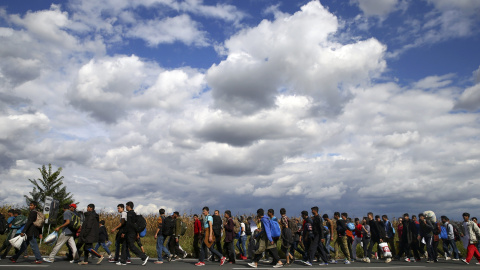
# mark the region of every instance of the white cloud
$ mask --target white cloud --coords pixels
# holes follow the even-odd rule
[[[471,111],[475,111],[480,109],[480,83],[466,89],[465,90],[460,96],[458,101],[455,105],[454,109],[463,109]]]
[[[375,16],[379,17],[383,19],[396,9],[400,1],[396,0],[384,0],[380,1],[374,0],[353,0],[352,2],[356,3],[365,15],[365,16],[369,17],[371,16]]]

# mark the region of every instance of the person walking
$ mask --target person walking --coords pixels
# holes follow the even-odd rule
[[[360,222],[359,218],[355,218],[355,229],[354,231],[355,235],[354,240],[352,244],[352,260],[357,260],[357,245],[361,243],[362,243],[362,239],[363,235],[362,230],[363,232],[363,226]]]
[[[202,227],[201,222],[199,219],[197,214],[195,214],[194,217],[194,232],[193,245],[194,257],[198,259],[199,257],[200,248],[199,247],[199,241],[201,237]]]
[[[213,220],[212,216],[209,215],[209,209],[206,205],[202,210],[202,212],[204,216],[204,222],[203,226],[204,230],[204,240],[201,245],[199,261],[194,265],[199,266],[205,266],[204,260],[207,249],[214,255],[215,255],[221,258],[220,261],[220,265],[223,265],[225,263],[226,259],[220,252],[215,249],[214,248],[213,243],[214,245],[215,238],[212,226],[213,224]]]
[[[363,217],[362,222],[362,235],[363,251],[364,255],[362,261],[369,263],[370,263],[370,259],[368,255],[368,249],[371,238],[371,234],[370,225],[368,224],[367,217]]]
[[[430,220],[426,219],[424,214],[422,213],[418,214],[419,219],[421,235],[424,237],[426,244],[428,257],[427,255],[426,263],[432,263],[438,260],[435,256],[436,253],[435,253],[433,249],[433,231],[434,227]]]
[[[480,234],[480,230],[477,224],[473,221],[469,220],[471,214],[467,213],[463,213],[462,216],[464,221],[462,225],[464,233],[465,236],[468,237],[467,255],[465,259],[461,259],[465,264],[469,264],[474,255],[478,262],[479,264],[480,262],[480,254],[477,248],[478,240],[478,238],[477,238]]]
[[[338,255],[338,251],[340,247],[340,249],[344,255],[345,259],[344,263],[346,264],[350,264],[350,260],[351,260],[348,247],[347,240],[346,232],[348,228],[347,229],[346,221],[341,218],[339,212],[335,212],[334,215],[334,219],[336,220],[337,234],[337,238],[335,242],[335,263],[337,263]]]
[[[82,229],[79,237],[81,242],[85,244],[83,245],[84,251],[84,260],[78,263],[80,265],[88,265],[88,260],[89,254],[98,258],[97,263],[95,264],[100,264],[104,257],[96,252],[93,248],[93,243],[98,242],[99,236],[99,215],[95,211],[95,205],[90,203],[87,207],[87,211],[88,212],[84,213],[85,219],[82,225]]]
[[[236,246],[238,249],[240,253],[240,259],[243,260],[247,260],[247,251],[246,247],[247,237],[247,232],[246,228],[247,226],[245,220],[245,219],[242,215],[239,220],[241,228],[240,229],[240,235],[237,241]]]
[[[109,242],[109,238],[107,230],[105,226],[105,220],[101,220],[99,223],[99,239],[97,244],[94,249],[97,253],[100,246],[106,251],[109,256],[109,260],[112,256],[111,255],[111,252],[108,246],[107,242]]]
[[[317,251],[322,261],[319,265],[328,265],[328,260],[327,255],[325,251],[326,250],[323,244],[324,240],[323,231],[323,224],[322,219],[319,214],[319,207],[315,206],[311,208],[311,212],[313,216],[312,232],[313,236],[310,247],[309,252],[309,262],[312,263]]]
[[[125,238],[126,243],[122,244],[121,261],[116,264],[119,265],[126,265],[127,257],[127,250],[130,250],[142,260],[142,264],[143,266],[147,264],[149,257],[145,253],[141,252],[135,244],[135,240],[139,237],[139,232],[136,231],[135,224],[137,220],[137,216],[133,209],[134,209],[134,204],[130,201],[126,203],[127,216],[124,233],[121,236],[121,238]]]
[[[393,227],[393,225],[389,220],[387,215],[382,215],[382,219],[384,224],[385,231],[385,235],[386,237],[385,241],[389,246],[389,248],[393,257],[395,253],[396,255],[395,238],[395,231]]]
[[[163,251],[167,256],[167,260],[170,261],[172,257],[167,247],[164,246],[165,238],[163,233],[165,216],[165,209],[162,208],[158,210],[160,215],[157,221],[157,229],[155,234],[154,237],[156,240],[157,262],[156,260],[153,264],[163,264],[163,259],[162,255]]]
[[[264,251],[276,249],[277,247],[271,235],[271,222],[269,218],[265,216],[264,212],[265,211],[261,208],[257,210],[257,216],[260,220],[261,224],[261,231],[259,237],[260,237],[259,242],[259,246],[255,253],[254,257],[251,263],[248,264],[250,267],[257,268],[259,260],[260,260]],[[283,266],[278,257],[276,258],[273,259],[278,262],[274,267],[277,268]],[[272,256],[279,255],[275,252],[272,252]]]
[[[229,261],[229,263],[234,264],[235,264],[235,253],[234,244],[235,234],[234,230],[235,226],[230,210],[226,210],[224,214],[225,221],[224,224],[225,233],[224,244]]]
[[[442,238],[443,243],[443,248],[445,252],[446,260],[450,259],[455,260],[459,260],[459,252],[455,242],[455,237],[454,228],[452,224],[450,224],[449,218],[446,216],[441,216],[442,223],[442,227],[444,227],[446,231],[447,236],[444,238]],[[450,254],[450,247],[452,250],[453,254]]]

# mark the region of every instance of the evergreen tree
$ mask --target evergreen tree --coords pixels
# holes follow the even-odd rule
[[[46,165],[42,165],[42,168],[38,168],[42,177],[37,179],[28,179],[34,186],[32,192],[29,192],[30,196],[26,195],[25,196],[28,205],[30,201],[37,201],[40,209],[43,209],[43,204],[45,200],[45,197],[49,196],[59,201],[60,206],[59,213],[57,217],[57,224],[63,224],[63,219],[62,210],[64,204],[70,204],[74,202],[73,195],[69,192],[67,192],[66,187],[63,182],[64,176],[59,176],[63,169],[59,166],[58,170],[52,173],[52,167],[50,163],[47,170]]]

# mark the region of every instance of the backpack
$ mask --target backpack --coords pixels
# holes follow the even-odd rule
[[[136,232],[139,233],[143,232],[146,228],[147,223],[146,222],[145,218],[141,215],[136,215],[134,227]]]
[[[69,225],[69,228],[74,231],[76,231],[81,227],[82,223],[81,218],[77,215],[74,212],[72,215],[72,219]]]
[[[236,234],[240,233],[241,235],[241,226],[240,222],[236,219],[233,220],[234,224],[234,230],[233,230],[235,234]]]
[[[44,214],[39,211],[37,211],[37,218],[33,224],[34,226],[38,228],[42,228],[45,223],[45,218]]]
[[[293,235],[294,234],[298,232],[298,226],[297,226],[295,221],[292,219],[288,219],[288,229],[289,227]]]
[[[247,236],[250,236],[252,234],[250,225],[248,221],[244,223],[245,225],[245,232]]]
[[[446,228],[444,227],[446,226],[441,226],[440,238],[443,239],[448,239],[448,233]]]
[[[146,227],[142,232],[139,233],[139,237],[143,238],[144,237],[146,236],[147,231]]]
[[[276,238],[280,237],[281,233],[280,225],[275,217],[274,217],[270,220],[271,230],[271,236],[272,238]]]
[[[330,235],[330,232],[327,226],[323,226],[322,228],[323,230],[323,234],[325,238],[327,235]]]
[[[181,236],[185,235],[185,234],[187,230],[187,225],[182,219],[180,226],[181,226],[181,230],[180,234]]]
[[[174,234],[174,232],[175,222],[171,216],[169,216],[165,218],[164,217],[162,229],[162,234],[165,236],[170,236]]]
[[[433,234],[435,235],[439,235],[441,231],[440,225],[437,223],[435,223],[435,226],[433,230]]]
[[[350,222],[348,223],[347,224],[347,229],[350,231],[354,231],[355,230],[355,226],[354,223]]]
[[[212,229],[214,233],[214,234],[219,235],[221,234],[222,228],[222,220],[220,216],[215,215],[211,217],[213,218],[212,226]]]
[[[4,216],[0,213],[0,234],[2,235],[7,231],[8,227],[7,221]]]
[[[459,241],[461,238],[459,230],[457,226],[453,224],[451,224],[453,228],[454,236],[454,241]]]

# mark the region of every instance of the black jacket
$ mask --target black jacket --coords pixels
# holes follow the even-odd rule
[[[80,240],[84,242],[85,243],[94,243],[99,241],[99,215],[94,211],[88,212],[88,211],[84,213],[84,215],[85,219],[82,225],[82,229],[79,236]]]
[[[425,236],[433,236],[433,231],[434,227],[430,220],[425,219],[426,223],[420,221],[420,227],[421,233]]]
[[[41,233],[41,228],[37,228],[33,223],[37,220],[37,211],[35,210],[31,211],[30,211],[25,227],[22,232],[24,232],[27,236],[28,237],[38,237]]]
[[[383,222],[378,222],[373,220],[369,220],[369,224],[371,232],[371,238],[373,242],[378,242],[380,239],[385,240],[386,236],[385,228],[380,224],[383,224]]]
[[[348,228],[347,229],[346,221],[342,219],[340,219],[336,221],[337,231],[337,235],[340,236],[346,236],[346,232]]]
[[[222,220],[220,216],[214,215],[212,216],[213,220],[212,225],[212,229],[215,235],[215,237],[219,237],[217,236],[221,235],[222,224]]]
[[[313,232],[314,236],[317,236],[317,234],[320,238],[321,240],[324,236],[323,235],[323,223],[321,218],[320,215],[318,215],[313,217]]]
[[[137,216],[133,209],[129,211],[127,211],[127,219],[125,227],[126,233],[127,234],[137,234],[136,230],[135,225],[137,218]]]
[[[418,234],[417,230],[416,225],[413,220],[407,220],[409,221],[404,220],[403,222],[403,226],[402,241],[407,241],[409,244],[413,242],[416,238]]]
[[[99,238],[98,242],[101,243],[106,243],[104,242],[108,241],[108,234],[105,226],[101,226],[100,228],[99,226]]]

